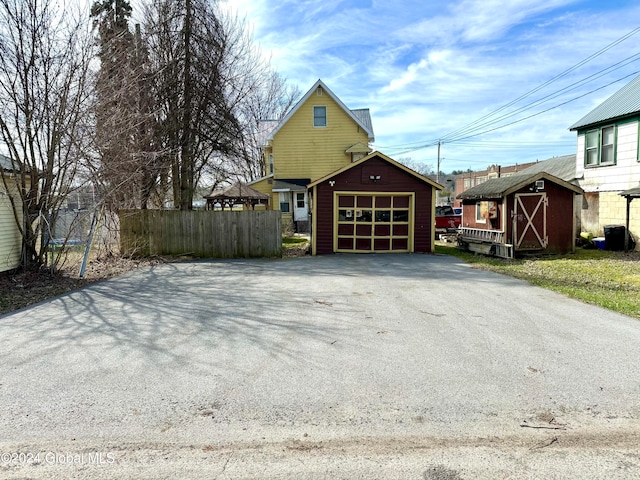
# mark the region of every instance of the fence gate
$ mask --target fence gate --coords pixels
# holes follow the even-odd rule
[[[513,228],[515,243],[514,247],[516,251],[521,250],[542,250],[546,248],[548,244],[547,227],[547,221],[546,214],[548,203],[546,192],[537,192],[539,193],[516,194],[514,200],[515,206],[514,211]]]

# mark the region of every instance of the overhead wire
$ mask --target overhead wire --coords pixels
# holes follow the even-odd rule
[[[502,106],[490,113],[483,116],[467,125],[445,135],[439,139],[445,141],[450,138],[455,136],[464,131],[468,130],[479,123],[491,117],[509,107],[539,91],[545,87],[566,76],[570,73],[574,71],[626,40],[640,31],[640,27],[638,27],[626,34],[569,68],[538,86]]]
[[[517,115],[538,106],[542,105],[567,93],[575,90],[582,86],[607,74],[620,69],[636,61],[640,60],[640,52],[639,52],[617,63],[599,71],[550,94],[527,104],[517,109],[483,123],[475,126],[474,129],[480,129]],[[452,143],[459,137],[453,137],[447,138],[443,137],[442,141],[446,143]],[[472,129],[466,132],[462,131],[457,135],[467,135],[475,130]],[[605,85],[605,87],[631,76],[628,75],[620,79]],[[579,96],[574,98],[575,100],[583,96]],[[590,91],[592,93],[600,88]],[[563,105],[569,102],[566,102],[559,105]]]
[[[569,68],[538,86],[523,94],[490,113],[483,116],[470,123],[439,138],[428,141],[402,144],[396,146],[382,147],[391,150],[402,149],[395,155],[400,155],[435,146],[441,143],[455,143],[509,126],[542,114],[600,90],[640,72],[635,72],[554,106],[505,124],[493,128],[482,130],[484,128],[545,103],[605,75],[621,68],[640,59],[640,52],[632,55],[595,73],[508,113],[496,118],[492,117],[567,75],[626,40],[640,31],[640,26],[631,31]]]

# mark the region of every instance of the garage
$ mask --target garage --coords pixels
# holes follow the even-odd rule
[[[309,189],[312,202],[312,254],[349,253],[389,253],[432,252],[434,243],[433,210],[436,190],[441,189],[440,185],[419,174],[379,152],[374,153],[310,184]]]

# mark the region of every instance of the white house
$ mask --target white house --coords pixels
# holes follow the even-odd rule
[[[577,131],[576,174],[580,187],[585,191],[581,218],[582,230],[602,236],[605,225],[624,225],[626,220],[626,200],[619,195],[623,191],[640,186],[640,75],[571,126],[570,130]],[[629,230],[637,240],[640,236],[640,202],[632,202],[631,206]]]
[[[15,201],[20,214],[21,210],[20,196],[16,190],[17,186],[15,178],[15,174],[12,169],[10,159],[0,154],[0,189],[0,272],[14,269],[19,266],[21,253],[22,239],[16,222],[12,205],[10,199],[10,194]]]

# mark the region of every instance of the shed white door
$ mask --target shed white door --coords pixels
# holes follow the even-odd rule
[[[414,199],[412,193],[380,193],[376,192],[340,193],[336,192],[334,200],[334,251],[360,253],[409,252],[413,251],[413,217]]]
[[[548,203],[548,199],[545,192],[527,194],[516,194],[514,199],[515,207],[515,213],[513,221],[513,226],[515,250],[519,251],[530,250],[542,250],[546,248],[548,244],[546,213]]]

